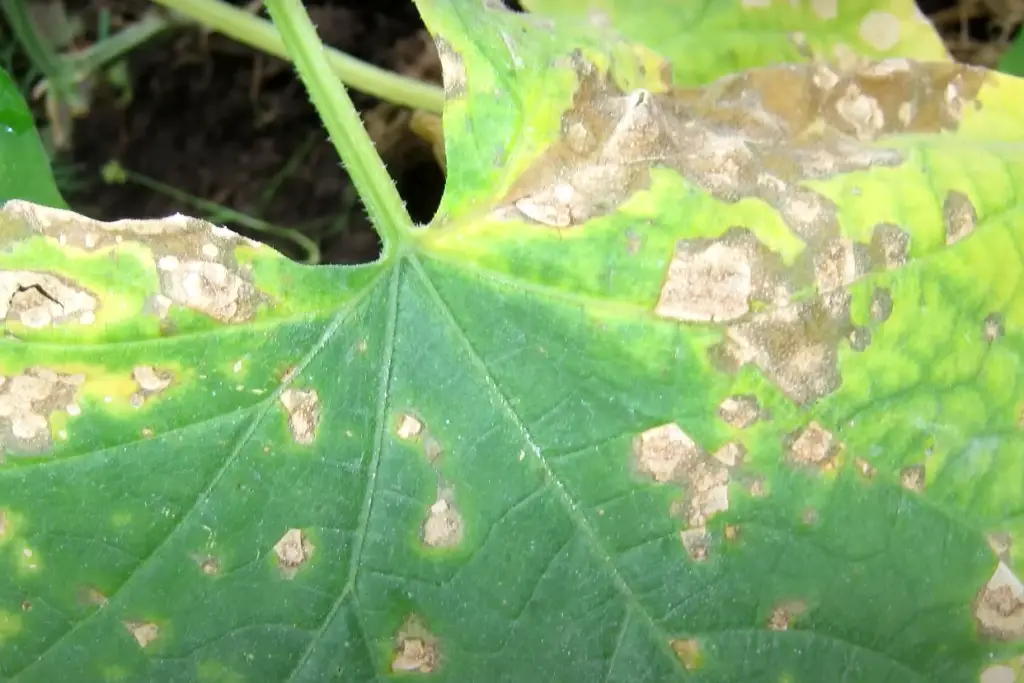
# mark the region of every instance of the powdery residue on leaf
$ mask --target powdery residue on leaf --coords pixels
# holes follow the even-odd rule
[[[280,401],[288,416],[288,422],[292,437],[295,442],[302,445],[308,445],[314,442],[320,418],[320,405],[318,392],[311,389],[301,390],[293,388],[287,388],[280,394]]]
[[[399,629],[396,638],[390,668],[394,672],[427,673],[433,672],[439,667],[440,657],[438,640],[425,625],[421,618],[416,615],[409,615]]]
[[[980,632],[983,636],[1003,641],[1013,641],[1018,642],[1024,640],[1024,585],[1008,565],[1000,561],[990,579],[980,591],[975,602],[974,614]]]
[[[0,376],[0,456],[6,453],[17,455],[33,455],[48,451],[52,446],[50,419],[55,412],[78,414],[80,410],[76,402],[78,394],[85,382],[85,376],[80,374],[63,374],[42,366],[27,368],[22,374],[11,376]]]
[[[28,328],[37,329],[76,321],[82,325],[91,325],[95,320],[95,313],[99,304],[96,296],[66,279],[50,273],[24,270],[0,270],[0,319],[5,323],[19,323]]]
[[[273,547],[273,551],[276,558],[277,564],[284,577],[290,579],[294,577],[298,570],[308,562],[315,548],[302,531],[296,527],[286,531]]]

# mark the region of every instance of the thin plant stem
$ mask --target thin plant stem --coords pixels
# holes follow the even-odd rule
[[[384,244],[383,259],[387,260],[413,225],[399,194],[343,85],[330,69],[323,46],[307,13],[300,0],[267,0],[266,6],[332,141]]]
[[[400,75],[364,62],[332,48],[325,47],[327,61],[335,75],[351,87],[395,104],[437,113],[442,113],[444,101],[442,88],[432,84]],[[157,3],[188,17],[200,25],[264,52],[288,60],[289,55],[281,36],[271,23],[252,15],[243,9],[232,6],[220,0],[152,0]]]

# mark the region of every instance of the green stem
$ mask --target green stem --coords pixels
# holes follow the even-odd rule
[[[327,60],[336,76],[352,87],[390,102],[441,114],[444,101],[443,91],[438,86],[397,74],[366,63],[331,48],[326,48]],[[201,25],[262,51],[287,60],[289,56],[281,37],[272,24],[219,0],[152,0],[190,18]]]
[[[65,59],[74,69],[80,78],[84,75],[90,74],[125,55],[159,34],[182,23],[180,19],[167,16],[155,9],[148,13],[138,21],[115,34],[100,41],[80,52],[66,54]]]
[[[384,243],[384,258],[388,257],[390,249],[397,245],[412,223],[401,198],[343,85],[331,71],[324,50],[313,25],[300,0],[267,0],[266,6],[278,29],[327,131],[345,166],[348,173]]]

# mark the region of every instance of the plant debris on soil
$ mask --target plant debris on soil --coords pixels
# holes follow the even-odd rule
[[[284,229],[299,230],[320,244],[322,263],[370,262],[379,255],[379,242],[292,65],[196,26],[188,25],[169,30],[130,53],[126,59],[128,91],[111,80],[96,79],[86,115],[74,120],[66,148],[55,153],[57,176],[67,178],[61,189],[74,210],[98,219],[160,217],[179,212],[205,217],[269,244],[295,259],[303,256],[292,242],[256,232],[206,208],[197,208],[176,192],[200,198]],[[411,0],[310,0],[305,4],[324,42],[366,62],[440,84],[440,66],[434,47]],[[445,178],[428,145],[408,129],[409,111],[356,91],[349,91],[415,221],[426,224],[438,206]],[[1024,14],[1024,0],[919,0],[920,8],[932,19],[955,59],[993,67],[1019,30]],[[81,49],[97,39],[97,27],[109,19],[110,32],[139,20],[153,6],[146,0],[63,0],[64,12],[82,28],[71,47]],[[102,170],[112,160],[128,171],[130,179],[122,183],[105,182]],[[28,70],[23,55],[4,65],[15,72]],[[45,107],[38,99],[32,102],[41,125],[46,125]],[[235,0],[231,4],[257,12],[260,4]],[[0,22],[0,36],[11,35]],[[154,189],[155,182],[174,191]],[[62,0],[36,0],[59,4]]]

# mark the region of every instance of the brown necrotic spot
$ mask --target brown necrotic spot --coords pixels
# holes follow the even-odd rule
[[[219,573],[219,563],[216,558],[209,556],[195,556],[194,559],[197,565],[203,574],[210,576],[215,575]]]
[[[104,607],[109,601],[108,597],[92,586],[80,586],[76,592],[80,604],[91,607]]]
[[[775,66],[728,76],[702,88],[672,88],[657,94],[641,89],[626,93],[577,54],[572,63],[579,82],[572,107],[562,116],[562,138],[517,179],[495,212],[498,217],[524,218],[563,229],[611,212],[634,194],[649,187],[651,168],[670,167],[720,200],[732,202],[745,197],[758,197],[775,207],[796,233],[812,244],[839,234],[834,203],[801,182],[880,165],[893,166],[902,162],[901,152],[872,144],[886,136],[904,132],[937,132],[955,127],[959,117],[957,105],[945,104],[942,95],[956,82],[955,91],[971,99],[983,83],[984,71],[960,65],[918,64],[906,60],[856,65],[841,72],[820,64]]]
[[[279,570],[285,578],[292,579],[298,570],[308,562],[315,548],[302,531],[296,527],[286,531],[284,535],[273,545],[273,550]]]
[[[660,316],[687,322],[728,321],[741,317],[749,312],[749,299],[752,289],[750,256],[740,247],[714,242],[701,249],[696,249],[685,243],[680,243],[670,263],[655,311]]]
[[[461,515],[454,503],[453,493],[449,488],[438,492],[435,502],[430,506],[427,518],[423,524],[421,538],[427,546],[438,548],[450,548],[461,542],[464,534],[464,523]]]
[[[680,539],[685,551],[694,562],[705,562],[708,558],[708,549],[710,542],[710,538],[708,533],[705,528],[694,528],[692,529],[685,529],[680,532]]]
[[[162,371],[150,365],[141,365],[133,368],[132,377],[139,389],[131,397],[130,401],[133,406],[138,407],[142,405],[147,398],[160,393],[169,387],[173,380],[173,374],[167,371]]]
[[[1014,667],[1003,664],[986,667],[982,672],[979,679],[979,683],[1021,683]]]
[[[870,346],[871,338],[871,331],[864,327],[858,327],[851,330],[848,336],[850,347],[853,351],[861,352],[865,350]]]
[[[999,313],[993,313],[986,317],[982,326],[982,331],[983,337],[986,343],[991,343],[1004,335],[1004,329],[1002,317]]]
[[[228,324],[250,320],[259,306],[268,300],[249,283],[251,266],[238,264],[234,257],[235,248],[241,246],[251,249],[263,248],[259,243],[204,221],[177,215],[157,220],[124,220],[107,223],[93,220],[67,210],[49,208],[21,201],[10,201],[3,205],[2,212],[20,222],[28,231],[55,240],[60,246],[92,250],[104,249],[114,255],[117,250],[131,246],[144,248],[151,253],[160,281],[160,291],[151,293],[147,306],[154,313],[163,317],[171,304],[178,304]],[[51,297],[60,301],[60,296],[50,293]],[[87,318],[92,310],[81,314]],[[153,297],[161,297],[158,304]]]
[[[868,479],[874,478],[876,472],[876,468],[863,458],[857,457],[854,461],[855,468],[859,474]]]
[[[885,288],[875,287],[872,292],[872,297],[870,307],[870,313],[872,320],[876,323],[881,323],[887,321],[891,314],[893,309],[893,303],[890,291]]]
[[[431,673],[438,668],[440,657],[437,637],[428,629],[420,617],[411,614],[404,622],[396,635],[390,666],[392,672],[402,672]]]
[[[0,453],[37,454],[49,450],[52,446],[50,419],[54,412],[78,413],[77,395],[85,380],[85,376],[80,374],[62,374],[41,366],[26,369],[22,374],[8,377],[0,376]]]
[[[900,473],[900,482],[902,487],[907,490],[918,492],[923,490],[925,482],[925,466],[921,464],[908,466],[902,469]]]
[[[399,418],[396,429],[396,433],[399,439],[406,440],[411,440],[419,436],[423,430],[423,423],[413,415],[408,413],[403,413]]]
[[[826,467],[839,451],[840,447],[836,441],[833,434],[815,421],[787,437],[786,458],[789,463],[794,465],[815,467],[820,469]]]
[[[807,610],[805,602],[793,600],[784,602],[776,606],[769,617],[767,625],[770,630],[779,631],[784,631],[789,629],[794,619],[803,614]]]
[[[956,243],[968,236],[975,230],[977,219],[976,209],[966,194],[955,190],[947,193],[943,203],[943,210],[946,234],[946,244],[951,245]]]
[[[681,241],[677,244],[666,275],[655,310],[659,316],[684,322],[730,322],[749,314],[752,303],[775,304],[788,300],[791,294],[791,286],[787,279],[784,266],[778,256],[767,249],[746,229],[733,227],[717,239]]]
[[[700,668],[702,663],[702,654],[700,649],[699,642],[695,639],[676,639],[670,641],[670,645],[680,661],[686,669],[692,671]]]
[[[745,429],[756,423],[761,416],[761,409],[756,396],[750,395],[735,395],[726,398],[718,407],[718,416],[729,425],[737,429]]]
[[[650,429],[642,433],[634,442],[634,457],[639,471],[650,475],[658,483],[673,481],[684,464],[691,462],[699,457],[700,449],[696,443],[676,425],[672,423]]]
[[[98,299],[86,290],[78,287],[66,279],[50,273],[31,271],[0,271],[0,318],[5,322],[17,322],[29,328],[40,328],[75,321],[86,326],[94,322]]]
[[[123,626],[132,636],[141,648],[145,648],[159,637],[160,630],[157,624],[151,622],[123,621]]]
[[[827,296],[765,311],[727,329],[725,342],[712,351],[722,369],[730,371],[752,362],[793,401],[802,405],[811,403],[835,391],[841,384],[837,351],[839,341],[848,335],[851,328],[848,315],[849,296],[844,292],[836,292]]]
[[[974,614],[980,632],[983,636],[997,640],[1018,642],[1024,639],[1024,585],[1021,581],[1005,563],[999,562],[992,576],[978,594],[974,607]]]
[[[906,264],[908,258],[910,239],[910,234],[892,223],[882,223],[875,226],[869,246],[873,266],[880,270],[888,270],[897,268]]]
[[[288,416],[288,423],[292,436],[296,443],[308,445],[314,442],[320,416],[319,400],[318,393],[314,390],[303,390],[288,388],[280,394],[280,401]]]

